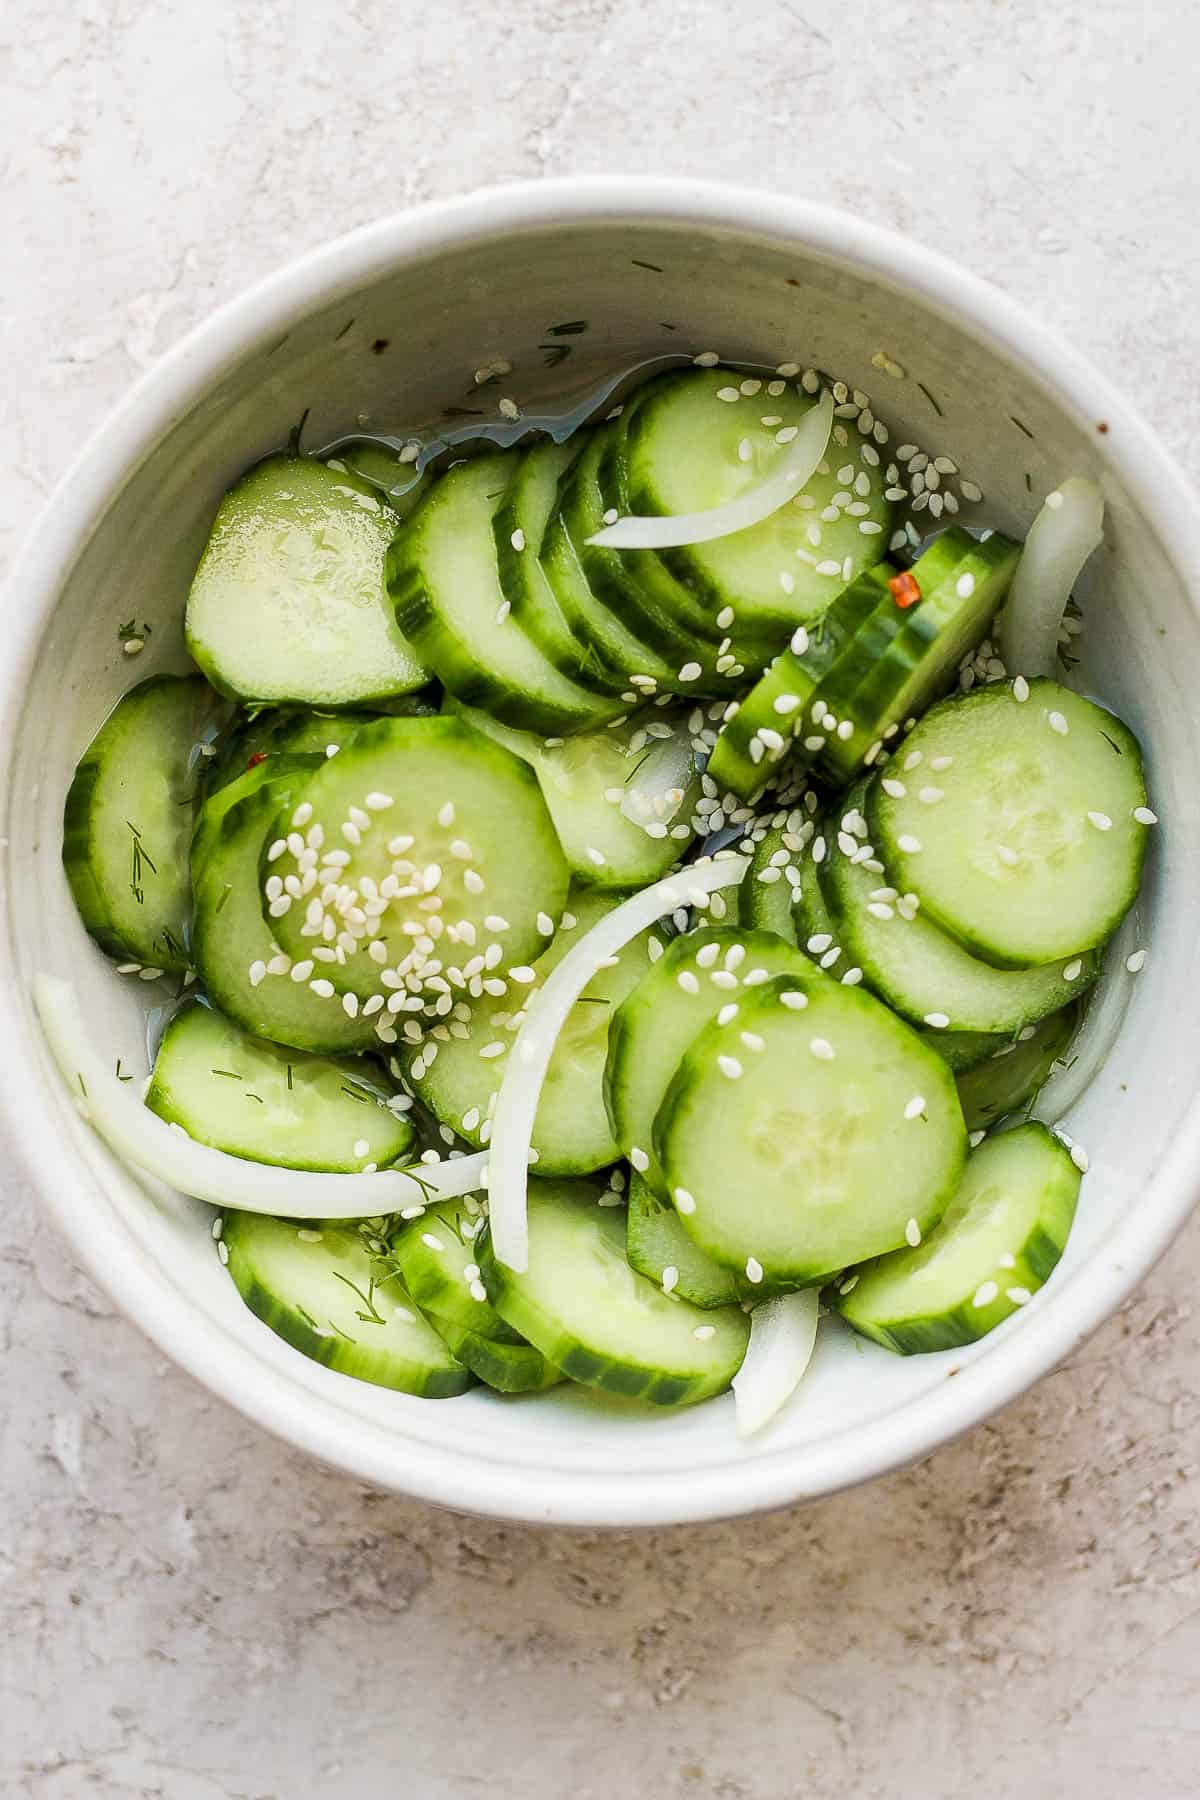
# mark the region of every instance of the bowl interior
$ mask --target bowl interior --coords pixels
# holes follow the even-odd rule
[[[400,430],[446,422],[446,408],[480,409],[493,424],[502,393],[526,409],[583,393],[645,359],[712,348],[731,360],[816,365],[867,391],[893,439],[951,456],[986,496],[968,520],[1023,531],[1049,488],[1070,472],[1097,477],[1109,502],[1105,545],[1083,581],[1082,684],[1124,715],[1148,747],[1154,802],[1165,819],[1138,917],[1152,953],[1134,992],[1117,1051],[1070,1121],[1093,1158],[1077,1225],[1060,1271],[1032,1308],[971,1351],[900,1360],[828,1324],[801,1403],[758,1442],[739,1444],[728,1398],[670,1417],[570,1390],[515,1403],[478,1390],[452,1403],[424,1403],[341,1379],[288,1350],[243,1308],[214,1254],[208,1209],[133,1178],[90,1138],[53,1082],[36,1089],[24,1127],[66,1148],[49,1196],[86,1258],[160,1341],[237,1403],[325,1455],[379,1480],[483,1511],[613,1522],[701,1516],[822,1490],[914,1453],[980,1415],[1001,1393],[986,1375],[1086,1283],[1120,1278],[1117,1234],[1184,1124],[1200,1042],[1197,1010],[1168,1004],[1195,977],[1197,953],[1182,895],[1194,876],[1199,749],[1188,698],[1200,660],[1200,635],[1175,541],[1141,484],[1123,427],[1089,410],[1084,394],[1017,355],[1000,330],[952,307],[946,286],[916,284],[830,232],[783,237],[727,219],[577,216],[538,224],[522,222],[419,234],[401,257],[377,243],[291,285],[174,364],[155,401],[94,448],[79,480],[96,491],[68,533],[51,511],[41,530],[64,532],[60,557],[17,602],[45,609],[31,674],[9,706],[7,921],[19,983],[17,1055],[43,1067],[26,996],[35,969],[71,975],[80,983],[92,1032],[128,1070],[146,1068],[146,985],[118,979],[81,930],[59,863],[61,803],[78,753],[124,689],[156,669],[182,666],[181,617],[189,579],[220,494],[249,461],[281,445],[303,416],[305,445],[318,446],[355,427]],[[130,615],[152,627],[146,651],[135,663],[123,656],[116,629]],[[472,372],[502,357],[512,372],[480,388]],[[1067,1347],[1061,1340],[1026,1362],[1017,1386]],[[904,377],[882,373],[871,361],[881,351]],[[946,1376],[961,1371],[953,1408]]]

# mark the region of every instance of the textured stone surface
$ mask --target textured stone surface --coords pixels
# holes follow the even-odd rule
[[[514,1800],[641,1794],[697,1800],[1016,1796],[1181,1800],[1200,1791],[1200,1374],[1196,1226],[1117,1318],[1023,1403],[914,1471],[807,1510],[749,1523],[640,1536],[547,1535],[467,1521],[368,1491],[281,1448],[164,1363],[83,1277],[11,1177],[0,1217],[0,1791],[16,1800],[306,1800],[309,1795]],[[143,367],[210,307],[307,245],[394,207],[497,179],[581,171],[685,172],[751,180],[851,207],[956,255],[1049,318],[1140,396],[1193,476],[1200,472],[1197,15],[1183,0],[1046,7],[1029,0],[893,0],[874,8],[702,0],[448,0],[439,7],[118,0],[52,0],[1,19],[0,556],[8,551],[76,445]]]

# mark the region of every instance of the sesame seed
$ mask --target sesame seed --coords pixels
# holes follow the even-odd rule
[[[918,790],[918,801],[924,804],[936,804],[944,798],[944,789],[934,786],[924,786]]]
[[[826,1038],[817,1037],[810,1041],[810,1050],[813,1056],[820,1060],[832,1060],[835,1055],[834,1048]]]
[[[1097,830],[1105,832],[1111,829],[1112,821],[1108,815],[1098,811],[1088,811],[1087,816],[1088,820]]]
[[[597,867],[601,867],[605,865],[606,859],[602,852],[591,846],[585,846],[585,853],[592,864]]]
[[[714,1326],[705,1324],[694,1328],[692,1334],[694,1338],[700,1341],[709,1341],[715,1334],[716,1329]]]
[[[997,1298],[999,1291],[996,1281],[988,1280],[981,1284],[974,1294],[972,1303],[974,1307],[981,1308],[990,1304]]]
[[[696,366],[708,368],[716,366],[720,360],[717,351],[705,351],[698,354],[693,358],[693,362]]]
[[[920,852],[922,848],[921,840],[908,833],[899,835],[896,846],[904,853],[909,854],[915,854]]]
[[[744,438],[739,442],[737,451],[740,462],[748,462],[752,460],[753,452],[751,443],[748,438]]]
[[[968,571],[961,575],[957,580],[955,586],[955,592],[961,598],[968,598],[974,593],[976,584],[974,575]]]
[[[762,1282],[764,1272],[761,1263],[752,1256],[747,1258],[745,1266],[745,1272],[747,1279],[756,1286]]]
[[[935,1011],[924,1015],[924,1023],[935,1029],[943,1029],[948,1027],[950,1022],[949,1016],[944,1013]]]
[[[922,1240],[922,1235],[919,1224],[914,1216],[907,1221],[905,1229],[905,1238],[909,1246],[915,1248],[919,1246]]]
[[[632,1146],[629,1153],[629,1159],[632,1166],[638,1173],[644,1173],[649,1169],[650,1161],[648,1154],[640,1147]]]
[[[702,665],[695,661],[689,661],[678,670],[678,679],[685,682],[696,681],[702,674]]]
[[[1090,1166],[1090,1160],[1086,1151],[1080,1144],[1073,1144],[1070,1150],[1071,1160],[1081,1173],[1086,1173]]]
[[[898,799],[905,797],[907,789],[904,783],[893,777],[881,777],[881,787],[888,796]]]
[[[1126,958],[1125,966],[1129,973],[1139,973],[1145,964],[1147,955],[1146,949],[1137,949]]]
[[[287,846],[285,839],[281,838],[273,841],[267,851],[267,862],[275,861],[286,852]]]
[[[743,1030],[740,1034],[740,1040],[745,1047],[757,1053],[765,1050],[765,1041],[759,1034]]]
[[[986,1131],[982,1129],[970,1133],[968,1137],[968,1143],[970,1148],[974,1149],[983,1141],[986,1136]]]
[[[842,985],[855,986],[863,980],[863,970],[858,967],[852,967],[845,972],[841,978]]]
[[[677,1285],[679,1277],[679,1270],[673,1265],[668,1265],[662,1270],[661,1285],[664,1294],[670,1294]]]
[[[1051,711],[1047,716],[1047,722],[1052,730],[1061,735],[1067,735],[1069,730],[1068,722],[1062,713],[1058,711]]]
[[[1062,972],[1064,980],[1072,982],[1078,978],[1082,971],[1082,960],[1077,958],[1067,963],[1064,967]]]
[[[738,1016],[739,1008],[737,1004],[731,1002],[722,1006],[717,1015],[717,1023],[722,1026],[728,1024]]]
[[[265,977],[267,973],[267,966],[263,960],[255,960],[250,966],[248,972],[248,979],[252,987],[257,987]]]
[[[740,398],[737,387],[725,386],[716,391],[716,398],[721,401],[727,403],[734,403]]]
[[[692,971],[684,969],[677,976],[677,985],[685,992],[693,995],[700,993],[700,985],[697,977]]]
[[[911,1121],[921,1116],[926,1110],[926,1101],[924,1096],[918,1094],[913,1096],[905,1105],[903,1115],[906,1120]]]
[[[673,1191],[673,1197],[677,1210],[684,1215],[689,1215],[695,1212],[696,1202],[692,1194],[686,1189],[682,1187],[676,1187]]]

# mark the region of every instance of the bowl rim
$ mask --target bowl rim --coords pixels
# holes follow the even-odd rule
[[[302,1389],[281,1370],[257,1359],[198,1309],[184,1306],[114,1208],[95,1204],[102,1182],[89,1156],[62,1126],[67,1097],[48,1078],[28,994],[20,978],[0,986],[0,1040],[8,1053],[0,1109],[27,1177],[93,1278],[158,1347],[221,1398],[292,1445],[377,1486],[458,1510],[527,1523],[625,1527],[697,1522],[759,1512],[831,1493],[913,1462],[985,1419],[1049,1371],[1114,1310],[1157,1260],[1190,1213],[1200,1185],[1200,1098],[1194,1099],[1140,1202],[1054,1295],[1054,1304],[1030,1313],[998,1349],[879,1418],[813,1443],[762,1449],[726,1466],[618,1473],[520,1464],[422,1441]],[[1174,460],[1128,400],[1092,364],[990,283],[891,231],[823,205],[743,186],[679,178],[586,176],[509,184],[430,204],[378,220],[312,250],[261,280],[196,326],[141,377],[85,443],[32,528],[7,582],[9,651],[0,674],[0,785],[8,818],[19,720],[42,634],[66,578],[105,506],[178,417],[233,366],[313,311],[409,260],[527,229],[576,223],[643,223],[722,230],[823,254],[911,292],[1011,359],[1020,359],[1057,403],[1078,417],[1108,421],[1105,458],[1156,526],[1198,613],[1200,584],[1187,573],[1200,525],[1200,505]],[[0,897],[0,920],[12,969],[17,968],[7,881]]]

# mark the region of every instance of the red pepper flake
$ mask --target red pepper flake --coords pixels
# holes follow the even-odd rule
[[[250,756],[246,766],[247,770],[253,769],[265,761],[268,753],[263,751],[257,751]]]
[[[888,585],[898,608],[905,610],[916,604],[922,598],[920,587],[912,573],[905,571],[889,579]]]

